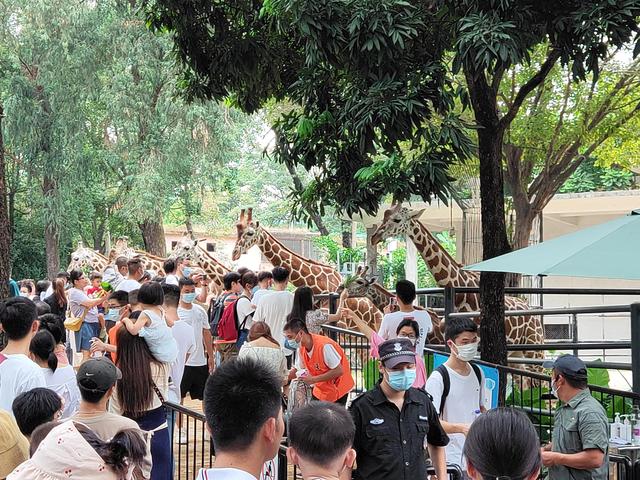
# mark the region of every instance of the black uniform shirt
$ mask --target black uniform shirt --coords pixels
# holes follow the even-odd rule
[[[397,406],[388,400],[381,389],[379,384],[374,389],[361,395],[353,401],[350,409],[356,428],[354,447],[357,453],[356,461],[357,467],[352,478],[360,480],[414,480],[427,478],[425,453],[426,443],[440,447],[446,446],[450,440],[441,425],[433,404],[424,390],[413,388],[406,391],[402,411],[398,410]]]

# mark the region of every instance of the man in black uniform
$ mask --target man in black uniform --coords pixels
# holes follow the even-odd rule
[[[443,429],[430,399],[424,390],[411,387],[415,379],[415,353],[409,339],[397,338],[385,342],[379,345],[381,381],[374,389],[361,395],[353,401],[350,409],[356,428],[354,447],[356,451],[356,469],[353,474],[353,478],[359,480],[414,480],[427,478],[425,448],[428,448],[438,479],[446,479],[445,447],[449,440]]]

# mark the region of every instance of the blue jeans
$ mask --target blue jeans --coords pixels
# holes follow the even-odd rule
[[[83,322],[80,330],[75,333],[76,351],[80,352],[84,350],[89,352],[91,345],[90,339],[94,337],[98,337],[100,333],[100,325],[98,322],[92,323],[85,322]]]

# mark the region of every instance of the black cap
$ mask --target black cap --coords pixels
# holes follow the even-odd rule
[[[415,350],[410,340],[405,338],[395,338],[397,339],[388,340],[379,345],[378,349],[381,362],[382,362],[385,368],[393,368],[401,363],[416,363]]]
[[[574,355],[569,354],[565,354],[553,360],[547,361],[542,364],[544,368],[556,370],[566,376],[579,380],[586,380],[588,376],[587,372],[587,368],[585,364],[581,359]]]
[[[78,385],[88,390],[93,390],[106,392],[111,387],[115,384],[117,380],[122,378],[121,371],[115,366],[113,362],[106,357],[99,357],[97,358],[91,358],[80,365],[77,374],[77,381]]]

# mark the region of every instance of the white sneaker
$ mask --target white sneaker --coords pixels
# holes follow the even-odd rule
[[[177,443],[180,444],[187,444],[188,442],[188,438],[186,432],[182,430],[179,431],[178,439]]]

